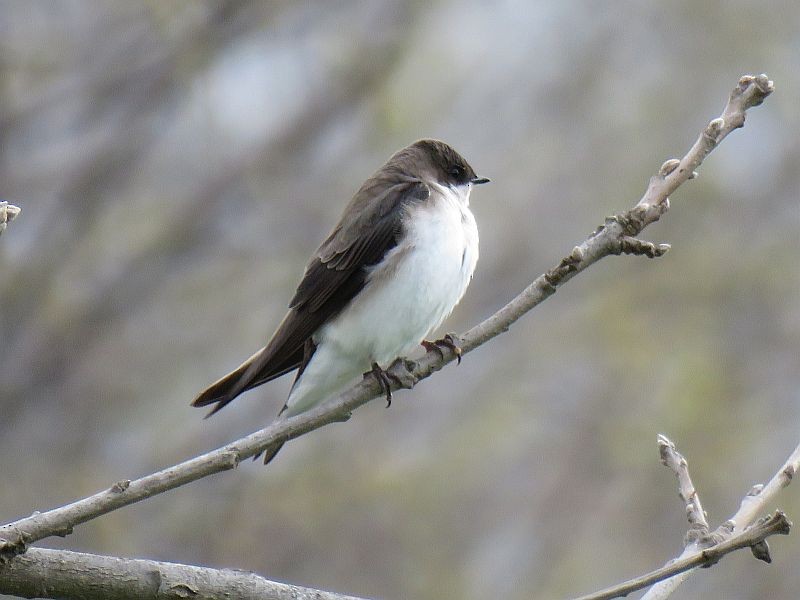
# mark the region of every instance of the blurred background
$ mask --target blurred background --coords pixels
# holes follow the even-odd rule
[[[672,198],[672,211],[644,237],[674,246],[661,260],[614,256],[591,268],[506,333],[410,392],[399,392],[389,411],[380,400],[359,409],[349,423],[332,425],[289,444],[268,469],[255,462],[105,516],[46,546],[250,570],[278,580],[368,597],[430,599],[557,598],[587,593],[659,566],[680,551],[687,526],[673,475],[658,462],[656,434],[666,433],[686,455],[713,525],[731,516],[749,487],[774,474],[800,438],[800,234],[800,11],[794,1],[630,1],[247,2],[75,2],[0,3],[0,196],[24,210],[0,240],[0,481],[0,522],[56,506],[215,448],[269,423],[286,399],[290,376],[249,393],[210,421],[188,404],[195,394],[262,346],[282,317],[307,260],[358,186],[396,150],[423,136],[451,142],[491,184],[475,191],[472,204],[481,232],[481,256],[473,283],[444,330],[462,331],[494,312],[613,213],[633,206],[664,159],[684,154],[708,120],[718,115],[740,74],[767,72],[777,90]],[[800,596],[800,537],[772,540],[774,564],[767,566],[743,551],[694,577],[675,597],[790,599]],[[800,520],[800,492],[792,486],[778,505]]]

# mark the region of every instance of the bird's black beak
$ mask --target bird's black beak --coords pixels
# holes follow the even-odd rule
[[[470,180],[470,183],[475,185],[480,184],[484,184],[490,182],[490,179],[486,178],[474,178]]]

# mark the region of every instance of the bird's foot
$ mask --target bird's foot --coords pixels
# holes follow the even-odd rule
[[[443,338],[433,342],[424,340],[420,344],[428,351],[436,351],[444,361],[445,358],[442,348],[445,347],[452,351],[457,360],[457,365],[461,363],[463,353],[458,336],[454,333],[448,333]]]
[[[414,366],[414,362],[404,358],[398,358],[386,369],[381,368],[377,363],[373,362],[371,370],[365,373],[363,377],[373,376],[378,382],[387,400],[387,408],[391,406],[392,396],[391,386],[393,382],[402,388],[411,388],[416,382],[416,380],[411,372]]]
[[[403,357],[399,357],[391,363],[387,370],[387,374],[392,380],[396,382],[399,387],[405,389],[412,389],[419,379],[414,374],[414,370],[417,365],[415,361]]]

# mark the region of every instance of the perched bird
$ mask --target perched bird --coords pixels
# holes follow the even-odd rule
[[[364,183],[347,206],[337,225],[311,258],[287,312],[268,344],[237,368],[208,387],[191,404],[198,407],[215,405],[209,416],[217,412],[242,393],[296,369],[298,373],[280,415],[286,418],[306,411],[340,390],[370,367],[391,399],[386,369],[393,360],[408,353],[420,343],[430,350],[432,345],[424,338],[442,323],[462,297],[472,277],[478,257],[478,229],[468,203],[472,186],[490,181],[476,176],[471,166],[449,144],[425,138],[395,153],[377,172]],[[267,449],[265,463],[272,459],[283,444]]]

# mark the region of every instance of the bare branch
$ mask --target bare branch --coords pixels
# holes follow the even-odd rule
[[[4,232],[7,226],[7,223],[12,221],[20,214],[21,210],[20,208],[5,201],[0,201],[0,235]]]
[[[692,529],[708,534],[709,528],[705,512],[702,507],[699,496],[689,474],[687,461],[677,450],[674,444],[666,436],[659,434],[657,441],[662,463],[674,472],[678,480],[680,497],[685,503],[688,520]]]
[[[789,533],[791,524],[783,513],[779,511],[774,514],[760,521],[754,526],[712,547],[694,552],[687,556],[683,556],[663,567],[647,574],[592,594],[581,597],[575,600],[605,600],[624,596],[680,573],[699,567],[710,566],[719,561],[724,555],[743,548],[751,547],[764,541],[767,537],[777,534],[785,535]]]
[[[755,521],[758,516],[767,511],[767,505],[774,500],[778,492],[789,485],[800,468],[800,445],[798,445],[781,468],[765,486],[755,485],[743,499],[739,509],[729,522],[733,527],[734,532],[742,531]]]
[[[793,452],[788,459],[766,486],[755,486],[745,497],[737,514],[713,532],[709,532],[709,527],[699,497],[689,474],[687,461],[666,436],[658,435],[658,442],[662,463],[673,471],[678,479],[680,496],[686,506],[690,529],[687,535],[685,548],[679,557],[657,570],[598,592],[582,597],[576,600],[601,600],[625,596],[635,591],[652,586],[641,600],[662,600],[669,597],[672,593],[696,568],[711,566],[726,554],[740,549],[749,547],[758,559],[770,562],[769,551],[766,540],[769,536],[777,534],[788,534],[792,525],[783,513],[779,511],[753,524],[757,516],[765,512],[767,503],[773,500],[778,492],[790,483],[793,475],[800,466],[800,444]]]
[[[668,161],[651,180],[645,194],[633,209],[610,218],[557,265],[539,277],[503,308],[459,337],[462,350],[466,353],[504,332],[522,316],[555,293],[556,289],[582,271],[606,256],[645,246],[631,242],[646,226],[660,218],[669,209],[668,195],[691,176],[711,150],[732,131],[743,124],[746,110],[761,103],[773,90],[772,84],[765,75],[743,77],[732,93],[722,116],[709,124],[686,156],[678,162]],[[73,527],[119,508],[164,492],[208,475],[236,467],[242,459],[256,455],[275,443],[292,439],[330,423],[340,421],[356,408],[381,394],[377,381],[369,377],[344,392],[307,412],[272,424],[268,427],[218,449],[133,481],[121,481],[105,491],[56,509],[34,514],[0,528],[0,561],[25,551],[28,544],[52,535],[68,535]],[[429,376],[457,357],[451,349],[443,348],[441,352],[431,350],[409,369],[403,360],[395,364],[399,380],[408,379],[411,385]],[[663,254],[667,247],[653,247],[661,249],[652,256]]]
[[[755,522],[759,515],[766,513],[768,503],[772,502],[779,491],[790,484],[794,475],[800,467],[800,445],[798,445],[784,464],[765,486],[755,485],[742,500],[740,507],[734,516],[708,536],[712,539],[725,539],[747,530]],[[643,596],[642,600],[662,600],[669,597],[691,574],[692,570],[688,570],[676,576],[659,583],[652,588]],[[766,562],[770,562],[769,546],[765,540],[761,543],[755,544],[751,548],[755,557]],[[702,539],[690,539],[679,560],[696,552],[702,543]]]
[[[27,598],[80,598],[86,600],[138,600],[145,598],[156,600],[176,600],[180,598],[191,598],[195,600],[217,600],[221,598],[235,598],[243,600],[362,600],[354,597],[271,581],[253,573],[235,570],[224,570],[139,559],[128,559],[58,550],[32,548],[27,554],[0,567],[0,594],[10,594]]]

